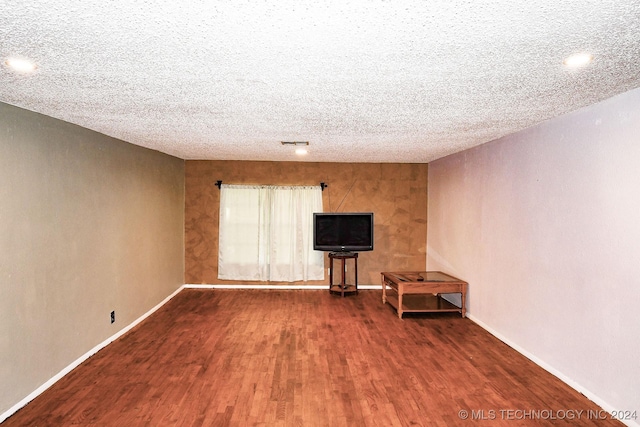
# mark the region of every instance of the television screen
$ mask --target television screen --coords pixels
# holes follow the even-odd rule
[[[337,252],[352,252],[369,251],[373,250],[374,236],[374,230],[373,213],[313,213],[314,218],[313,222],[314,226],[313,234],[314,238],[314,250]]]

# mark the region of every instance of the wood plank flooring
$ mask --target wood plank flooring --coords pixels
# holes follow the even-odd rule
[[[471,322],[453,314],[407,314],[404,320],[398,319],[392,307],[381,304],[381,291],[360,291],[359,295],[341,298],[326,291],[294,290],[204,290],[186,289],[134,329],[86,361],[6,421],[4,426],[59,426],[82,425],[111,426],[373,426],[539,425],[622,426],[619,422],[605,418],[599,407]]]

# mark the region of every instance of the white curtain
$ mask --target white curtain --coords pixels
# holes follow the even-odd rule
[[[313,250],[313,212],[322,212],[322,192],[320,186],[258,186],[221,184],[220,207],[218,271],[218,279],[257,281],[287,281],[324,280],[324,257],[322,252]]]

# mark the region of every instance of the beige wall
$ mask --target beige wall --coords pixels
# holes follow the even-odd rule
[[[0,103],[0,414],[12,407],[82,355],[151,309],[183,284],[184,161],[156,152],[131,145],[67,123]],[[110,325],[110,313],[116,310],[116,323]]]
[[[219,189],[214,185],[217,180],[232,184],[317,185],[323,181],[330,186],[323,191],[324,211],[374,211],[374,229],[375,237],[374,252],[360,252],[358,262],[359,284],[380,284],[380,271],[416,269],[424,269],[426,256],[427,164],[367,164],[233,161],[186,161],[185,256],[185,282],[193,284],[220,284],[217,275],[219,201]],[[324,282],[307,282],[307,284],[329,283],[327,276]],[[328,268],[328,257],[324,257]]]
[[[488,144],[432,162],[429,166],[429,209],[428,268],[449,271],[470,282],[468,306],[470,316],[609,410],[640,410],[640,341],[638,337],[640,329],[640,88],[632,91]]]

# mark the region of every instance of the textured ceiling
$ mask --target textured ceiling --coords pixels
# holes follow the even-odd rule
[[[357,162],[426,162],[504,136],[540,122],[640,86],[640,0],[536,0],[326,1],[292,0],[264,1],[88,0],[73,2],[66,0],[32,1],[0,0],[0,101],[51,116],[136,144],[187,159],[218,159]],[[34,74],[16,74],[3,63],[10,56],[30,58],[38,64]],[[589,67],[571,70],[561,64],[567,55],[585,50],[595,58]],[[310,141],[308,156],[296,157],[292,147],[279,144],[283,141]]]

